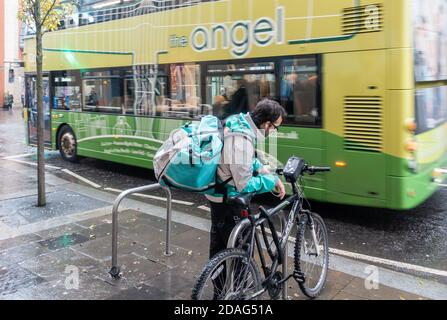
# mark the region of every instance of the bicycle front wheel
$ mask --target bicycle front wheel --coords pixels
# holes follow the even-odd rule
[[[240,249],[226,249],[213,257],[205,266],[200,274],[192,292],[192,300],[248,300],[255,299],[254,294],[260,290],[261,286],[261,277],[257,266],[252,259],[248,259],[246,252]]]
[[[323,219],[317,214],[311,213],[312,221],[309,221],[308,215],[304,215],[297,228],[297,235],[295,245],[294,261],[295,265],[295,270],[303,276],[303,281],[298,282],[300,288],[305,295],[310,298],[315,298],[320,295],[325,285],[327,277],[329,261],[329,252],[327,231]]]

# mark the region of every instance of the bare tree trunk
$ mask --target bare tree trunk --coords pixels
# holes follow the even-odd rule
[[[37,206],[41,207],[46,205],[45,179],[44,146],[44,132],[45,124],[44,117],[43,94],[43,83],[42,66],[43,62],[42,43],[42,32],[41,19],[42,19],[40,7],[40,1],[36,1],[36,56],[37,78],[37,153],[38,157],[37,161],[38,165],[37,167],[38,183],[38,202]]]

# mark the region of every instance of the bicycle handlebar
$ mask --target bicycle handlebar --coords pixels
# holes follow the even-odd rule
[[[329,172],[331,171],[331,167],[323,167],[309,166],[304,170],[311,174],[314,174],[318,172]]]
[[[331,167],[326,167],[310,166],[306,165],[303,169],[303,173],[306,172],[312,175],[313,174],[320,172],[329,172],[331,171]],[[280,168],[282,169],[277,169],[276,172],[277,175],[283,175],[284,169]]]

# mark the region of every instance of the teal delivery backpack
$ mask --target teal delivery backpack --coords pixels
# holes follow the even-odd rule
[[[221,121],[215,116],[210,115],[202,118],[200,122],[188,123],[171,133],[169,139],[163,144],[154,157],[153,163],[156,178],[160,184],[166,187],[171,187],[191,192],[206,194],[212,194],[217,186],[221,186],[229,182],[231,179],[219,184],[217,182],[217,170],[221,157],[224,140],[224,130]]]

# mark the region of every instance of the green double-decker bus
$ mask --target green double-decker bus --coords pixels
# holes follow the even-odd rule
[[[306,193],[309,198],[325,202],[396,209],[409,209],[421,204],[438,189],[447,166],[447,0],[337,0],[226,0],[201,2],[156,9],[143,2],[112,16],[103,10],[104,17],[77,27],[47,33],[44,37],[44,102],[46,110],[46,143],[49,148],[60,151],[63,158],[74,162],[79,156],[96,158],[150,169],[155,152],[172,131],[186,122],[211,114],[224,118],[234,113],[251,111],[262,98],[275,99],[286,108],[288,115],[277,135],[278,154],[274,157],[283,164],[291,155],[298,155],[315,164],[332,166],[333,172],[306,179]],[[27,121],[30,143],[35,143],[35,40],[30,38],[25,41]]]

